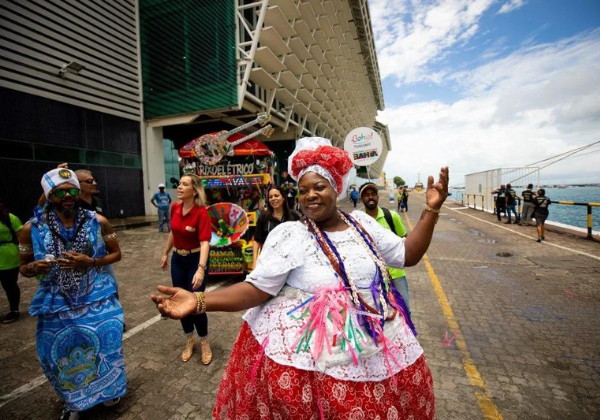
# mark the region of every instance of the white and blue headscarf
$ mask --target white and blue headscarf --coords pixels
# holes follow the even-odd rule
[[[43,175],[41,182],[42,187],[44,191],[46,198],[48,198],[51,191],[60,185],[66,183],[70,183],[80,190],[80,184],[75,173],[71,170],[64,168],[57,168],[50,171]]]

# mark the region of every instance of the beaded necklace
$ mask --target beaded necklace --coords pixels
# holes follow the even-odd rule
[[[62,258],[65,251],[72,250],[79,253],[87,254],[89,251],[88,236],[84,226],[87,219],[85,211],[79,209],[75,218],[74,224],[71,232],[67,231],[57,216],[54,209],[49,211],[47,219],[47,223],[51,236],[51,240],[47,245],[47,253],[52,255],[56,258]],[[81,281],[87,271],[83,269],[74,269],[66,270],[59,266],[52,268],[55,271],[56,279],[60,289],[68,299],[72,299],[80,293],[83,285]],[[86,276],[86,285],[90,276]]]
[[[386,321],[393,319],[397,312],[401,313],[409,327],[415,336],[417,335],[414,325],[410,318],[408,310],[400,294],[393,286],[388,272],[385,266],[383,258],[377,249],[371,236],[357,220],[342,210],[338,210],[339,216],[348,226],[365,249],[375,264],[376,272],[370,287],[375,307],[371,308],[360,295],[354,282],[346,271],[343,261],[338,251],[325,231],[318,227],[314,221],[307,219],[307,227],[315,238],[318,244],[328,258],[335,272],[337,277],[341,279],[346,289],[350,291],[351,300],[357,311],[357,316],[360,323],[377,344],[377,335],[382,331]],[[370,312],[382,315],[381,317],[371,317]],[[393,314],[389,314],[390,307],[394,310]]]

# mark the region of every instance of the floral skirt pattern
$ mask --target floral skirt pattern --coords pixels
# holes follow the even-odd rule
[[[338,380],[319,372],[307,371],[279,364],[266,357],[261,346],[254,337],[248,324],[244,323],[236,342],[219,388],[213,417],[217,419],[316,419],[435,419],[434,393],[432,377],[424,357],[420,357],[413,365],[395,375],[395,381],[391,378],[377,382],[359,382]]]
[[[54,314],[42,315],[38,317],[37,338],[37,350],[40,363],[47,378],[68,408],[75,411],[82,411],[98,404],[124,395],[126,391],[126,376],[122,348],[123,326],[123,311],[119,302],[112,296],[107,299],[69,311],[64,311]]]

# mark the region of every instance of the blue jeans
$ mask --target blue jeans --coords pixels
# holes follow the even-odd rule
[[[163,210],[163,209],[158,208],[158,213],[159,231],[163,232],[163,220],[166,221],[167,227],[167,232],[170,232],[171,228],[170,224],[169,209],[169,208]]]
[[[209,271],[208,260],[202,285],[197,289],[192,289],[192,281],[198,267],[200,252],[190,254],[184,257],[174,252],[171,261],[171,272],[172,282],[174,287],[180,287],[188,291],[205,291]],[[208,319],[206,313],[199,315],[191,315],[181,319],[181,323],[185,335],[192,335],[195,327],[200,337],[206,337],[208,333]]]
[[[407,280],[405,276],[391,280],[394,286],[400,293],[410,314],[409,293]]]
[[[506,209],[507,219],[508,217],[508,223],[511,223],[511,211],[513,215],[514,213],[515,218],[515,222],[517,222],[519,221],[519,217],[516,212],[516,205],[512,204],[514,205],[508,205]]]

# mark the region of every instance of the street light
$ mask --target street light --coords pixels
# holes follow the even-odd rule
[[[62,66],[59,71],[58,76],[62,78],[66,77],[65,76],[65,73],[70,73],[78,75],[84,68],[85,70],[85,66],[81,64],[74,61],[71,62]]]

